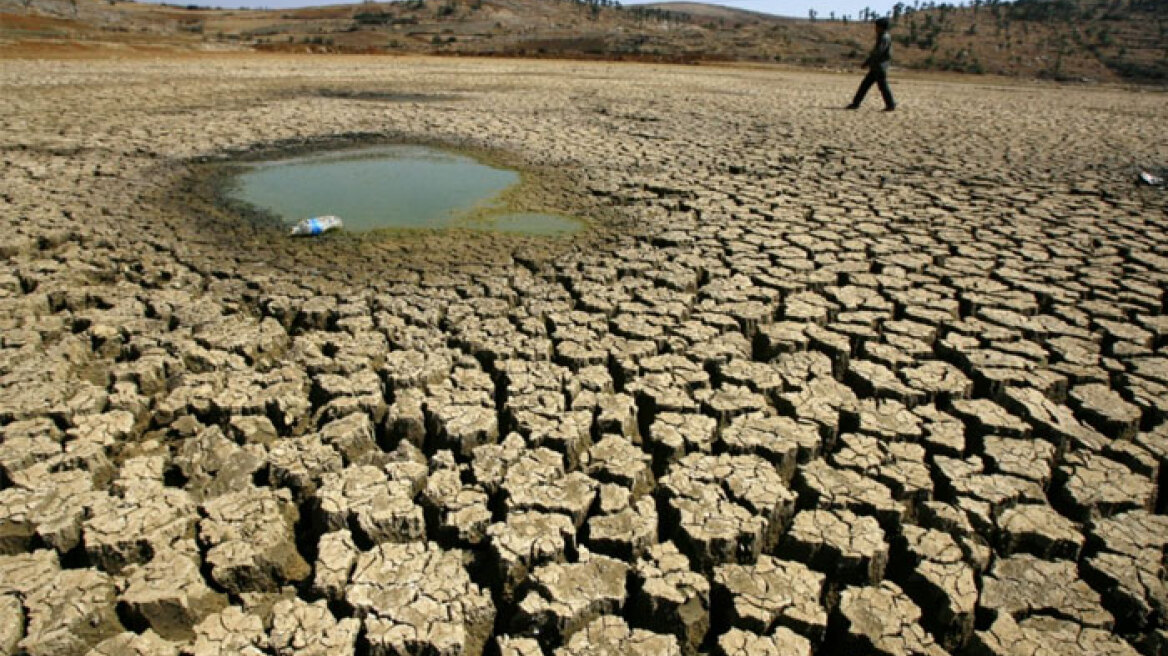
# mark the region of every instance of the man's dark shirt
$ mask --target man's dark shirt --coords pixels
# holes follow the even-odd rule
[[[887,72],[891,56],[892,40],[888,30],[880,34],[874,47],[865,61],[865,66],[872,70],[878,69],[883,72]]]

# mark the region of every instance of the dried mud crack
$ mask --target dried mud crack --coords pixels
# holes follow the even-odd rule
[[[245,57],[0,63],[0,222],[0,654],[757,654],[1159,655],[1168,650],[1164,481],[1168,456],[1168,196],[1133,184],[1133,166],[1168,160],[1167,107],[1157,93],[897,79],[904,112],[835,112],[856,82],[850,77],[769,71],[544,62]],[[352,142],[406,140],[493,153],[532,172],[529,202],[577,212],[596,226],[581,237],[555,240],[454,232],[292,241],[223,207],[197,161],[334,142],[340,135]]]

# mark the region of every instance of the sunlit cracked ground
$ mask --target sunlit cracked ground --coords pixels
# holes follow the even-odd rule
[[[1168,164],[1168,106],[1162,93],[892,76],[901,110],[841,112],[860,76],[764,70],[444,59],[239,57],[0,63],[0,257],[0,654],[811,654],[1163,654],[1168,647],[1164,558],[1168,529],[1159,483],[1168,452],[1167,192],[1134,184],[1139,168]],[[567,242],[458,234],[296,242],[220,211],[192,160],[334,138],[448,143],[527,166],[541,203],[594,220],[592,232]]]

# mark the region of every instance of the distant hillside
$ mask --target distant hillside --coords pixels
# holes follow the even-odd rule
[[[779,62],[792,65],[837,68],[852,67],[862,60],[873,38],[865,16],[834,15],[788,18],[693,2],[622,6],[615,0],[401,0],[286,10],[227,10],[106,0],[0,0],[0,55],[100,48],[254,49],[263,51],[389,53],[592,58],[681,62],[722,61]],[[906,68],[1075,80],[1168,82],[1168,0],[1021,0],[1011,3],[977,0],[963,7],[916,0],[894,8],[895,65]]]
[[[683,2],[662,2],[639,4],[638,7],[655,9],[687,15],[701,19],[747,20],[762,19],[772,19],[778,17],[773,15],[720,5],[695,2]]]
[[[976,73],[983,72],[1064,80],[1090,79],[1168,82],[1168,0],[1021,0],[1011,3],[974,1],[970,7],[958,8],[930,3],[927,9],[897,4],[894,33],[897,61],[903,65],[930,70],[949,70]]]

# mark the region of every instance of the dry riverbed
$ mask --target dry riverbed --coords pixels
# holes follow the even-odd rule
[[[1139,167],[1168,166],[1168,106],[1162,93],[893,77],[901,111],[841,111],[860,77],[766,70],[447,59],[229,57],[0,63],[0,258],[0,654],[799,654],[1163,655],[1168,649],[1163,473],[1168,465],[1168,195],[1134,183]],[[569,240],[452,232],[295,241],[221,207],[208,163],[341,141],[445,144],[525,168],[529,185],[517,203],[584,216],[593,228]]]

